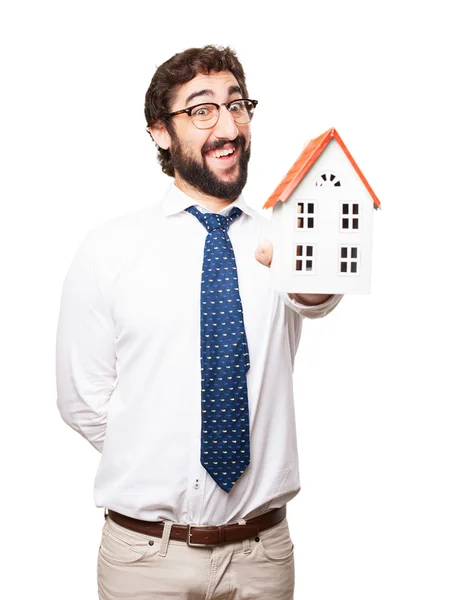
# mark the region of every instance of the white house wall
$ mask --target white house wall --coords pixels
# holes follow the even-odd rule
[[[373,200],[348,159],[336,141],[332,139],[321,155],[290,197],[285,203],[279,202],[274,206],[272,215],[274,252],[271,270],[272,284],[275,289],[286,292],[321,293],[368,293],[370,289],[373,210]],[[358,274],[339,274],[340,250],[341,245],[357,247],[359,257]],[[297,243],[312,245],[314,249],[314,272],[296,272],[295,267],[295,248]],[[297,200],[308,202],[315,202],[315,225],[314,230],[296,229]],[[341,231],[341,207],[343,202],[359,203],[359,231]],[[332,171],[341,183],[341,188],[328,184],[318,187],[314,184],[321,172]]]

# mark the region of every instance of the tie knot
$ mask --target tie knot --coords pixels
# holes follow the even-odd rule
[[[220,228],[226,231],[228,230],[230,223],[229,218],[226,216],[214,213],[203,213],[203,223],[208,231],[209,232],[213,231]]]
[[[185,210],[197,217],[209,233],[217,229],[222,229],[227,232],[230,224],[241,215],[242,210],[234,206],[228,216],[215,213],[202,213],[197,209],[192,206]]]

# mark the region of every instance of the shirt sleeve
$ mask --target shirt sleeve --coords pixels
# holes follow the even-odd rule
[[[331,295],[327,301],[319,305],[309,306],[302,304],[290,298],[287,292],[282,292],[281,295],[284,302],[287,306],[291,308],[297,313],[305,317],[313,319],[318,318],[322,318],[331,312],[343,298],[343,294],[337,294]]]
[[[63,284],[57,332],[56,353],[57,406],[64,421],[89,441],[97,450],[102,451],[107,425],[107,405],[116,381],[115,324],[101,292],[96,271],[96,250],[98,245],[92,230],[86,236],[75,254]]]

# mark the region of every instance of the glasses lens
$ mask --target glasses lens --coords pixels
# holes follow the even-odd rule
[[[252,118],[254,110],[254,105],[251,101],[247,100],[241,100],[234,102],[230,105],[229,110],[234,118],[235,122],[242,124],[249,123]]]
[[[212,104],[201,104],[194,108],[191,113],[191,118],[195,126],[199,128],[208,128],[214,125],[216,121],[218,116],[218,112],[216,107]]]

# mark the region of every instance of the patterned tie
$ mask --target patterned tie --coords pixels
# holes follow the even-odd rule
[[[250,463],[249,415],[246,374],[250,366],[248,349],[238,284],[237,268],[232,244],[227,232],[230,224],[243,213],[239,208],[233,207],[228,216],[212,213],[202,213],[192,206],[185,210],[198,218],[208,232],[205,243],[201,287],[201,352],[202,414],[201,463],[222,489],[229,492]]]

